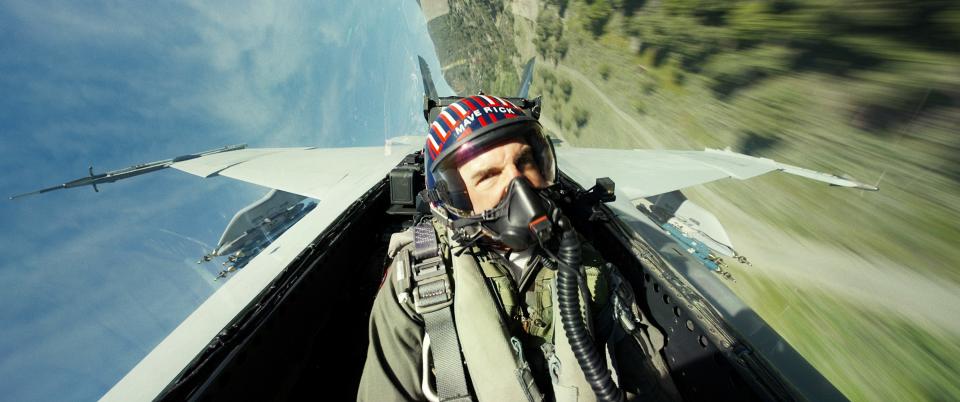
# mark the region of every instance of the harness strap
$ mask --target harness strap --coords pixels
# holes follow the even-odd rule
[[[424,314],[425,328],[431,339],[431,351],[436,372],[438,398],[442,401],[470,401],[471,398],[467,389],[459,342],[453,319],[450,307]]]
[[[412,268],[413,301],[415,311],[423,317],[426,331],[431,340],[431,354],[433,358],[437,382],[437,395],[440,401],[472,401],[467,385],[460,345],[453,316],[453,293],[449,272],[440,254],[435,230],[432,224],[428,221],[414,227],[414,249],[412,254],[415,262]]]
[[[424,221],[414,227],[414,250],[413,257],[418,261],[433,257],[439,257],[439,247],[436,235],[436,231],[430,221]]]

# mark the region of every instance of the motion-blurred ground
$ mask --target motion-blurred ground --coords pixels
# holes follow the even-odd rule
[[[881,187],[879,194],[834,188],[784,175],[769,175],[747,182],[724,181],[684,192],[693,200],[715,213],[728,229],[735,247],[755,264],[751,268],[734,264],[731,287],[852,400],[960,400],[960,323],[960,249],[960,134],[960,9],[952,2],[777,0],[768,1],[508,0],[504,1],[461,1],[445,4],[430,23],[447,80],[457,91],[514,94],[522,61],[539,58],[531,95],[544,95],[543,125],[576,146],[690,149],[731,147],[735,150],[825,172],[844,174]]]

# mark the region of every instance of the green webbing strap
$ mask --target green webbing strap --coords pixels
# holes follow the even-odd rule
[[[467,388],[459,342],[453,320],[451,307],[447,307],[430,313],[423,314],[427,332],[430,336],[431,342],[431,353],[434,361],[434,365],[437,382],[437,396],[442,401],[471,401]]]
[[[460,345],[453,317],[453,293],[449,272],[440,254],[434,227],[429,221],[417,225],[414,230],[415,244],[414,254],[415,263],[412,270],[414,287],[413,295],[415,311],[423,317],[425,324],[425,330],[430,337],[431,349],[437,381],[437,395],[440,401],[468,401],[472,400],[467,387]]]

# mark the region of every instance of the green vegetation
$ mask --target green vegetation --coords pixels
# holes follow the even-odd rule
[[[450,12],[428,22],[428,27],[431,37],[444,39],[435,40],[445,79],[458,94],[476,93],[480,91],[493,94],[514,94],[519,86],[520,79],[517,64],[518,51],[514,41],[513,14],[504,12],[506,4],[503,0],[494,1],[467,1],[449,2]],[[478,31],[486,34],[477,35]]]
[[[554,7],[551,9],[556,9],[559,13],[560,16],[564,15],[567,8],[569,6],[570,0],[545,0],[545,4]]]
[[[573,89],[572,84],[569,80],[565,79],[560,81],[559,86],[561,90],[564,97],[569,98],[572,94]]]
[[[956,216],[960,216],[960,137],[955,134],[960,116],[960,54],[950,46],[960,35],[959,13],[938,2],[841,3],[821,2],[729,2],[718,5],[706,1],[610,2],[616,8],[598,39],[585,23],[594,4],[576,0],[567,6],[563,31],[572,46],[558,67],[543,69],[554,73],[557,81],[574,80],[564,68],[578,71],[643,130],[657,135],[637,135],[639,128],[627,124],[642,146],[680,148],[725,147],[823,171],[846,174],[863,181],[880,184],[882,191],[853,198],[849,193],[787,177],[766,177],[757,182],[716,185],[745,209],[796,234],[840,245],[866,255],[877,255],[960,283],[960,252],[951,242],[960,237]],[[576,141],[582,145],[626,146],[608,143],[609,119],[595,116]],[[547,111],[551,102],[579,102],[560,98],[567,93],[545,87]],[[812,226],[809,211],[816,211],[815,219],[824,225]],[[591,89],[576,90],[570,96],[576,99]],[[594,114],[603,102],[585,106]],[[550,6],[540,14],[558,12]]]
[[[706,1],[610,1],[611,16],[597,19],[593,1],[570,1],[563,13],[550,3],[540,12],[557,14],[571,48],[555,63],[540,64],[531,94],[544,94],[544,116],[570,144],[581,146],[693,149],[731,147],[738,151],[822,171],[848,175],[881,187],[880,193],[858,193],[783,175],[769,175],[746,182],[724,181],[685,191],[690,198],[717,214],[748,258],[751,244],[738,241],[737,234],[753,232],[757,227],[739,220],[744,213],[798,239],[848,250],[864,260],[899,266],[947,282],[960,283],[960,250],[954,245],[960,234],[960,136],[956,135],[960,116],[960,12],[955,2],[828,2],[819,0],[710,2]],[[844,295],[793,287],[758,275],[757,270],[737,271],[733,288],[852,400],[936,400],[960,398],[954,379],[960,374],[958,335],[913,317],[855,303]],[[763,261],[796,270],[824,261],[812,254],[809,261]],[[576,120],[577,109],[589,111],[589,121],[581,126]],[[569,96],[559,85],[570,81]]]
[[[759,231],[757,220],[798,240],[782,247],[825,244],[882,266],[894,266],[948,283],[960,283],[960,220],[960,137],[957,132],[960,113],[960,7],[955,1],[908,1],[744,0],[721,2],[702,0],[543,0],[533,20],[511,15],[501,1],[489,7],[474,1],[452,2],[460,16],[430,26],[448,81],[458,90],[476,82],[505,94],[513,94],[521,62],[539,56],[531,95],[544,95],[542,124],[575,146],[693,149],[730,147],[738,151],[812,169],[850,176],[881,187],[879,194],[838,189],[787,175],[768,175],[745,182],[724,181],[685,191],[685,195],[718,215],[743,253],[752,258],[750,244],[738,235]],[[747,272],[735,266],[732,288],[852,400],[960,400],[956,379],[960,376],[960,336],[916,317],[858,303],[844,294],[793,286],[763,275],[764,265],[799,271],[816,264],[839,264],[812,253],[807,259],[753,261],[759,265]],[[486,28],[492,39],[472,48],[462,50],[455,24]]]
[[[558,13],[548,11],[539,13],[536,29],[536,38],[535,43],[538,54],[545,59],[552,60],[556,63],[564,57],[569,48],[569,43],[563,36],[563,26]]]
[[[584,9],[584,24],[586,28],[596,36],[603,34],[604,28],[607,23],[613,14],[613,8],[608,0],[588,0],[585,8]]]
[[[587,123],[589,119],[589,110],[575,106],[573,109],[573,117],[576,124],[577,128],[583,128]]]
[[[859,128],[877,135],[889,135],[911,119],[913,111],[922,103],[926,111],[952,105],[960,83],[958,66],[957,41],[960,36],[960,21],[948,1],[899,1],[881,2],[867,1],[837,2],[818,0],[739,1],[717,2],[702,0],[659,2],[640,8],[622,22],[626,33],[643,41],[641,52],[653,52],[655,67],[672,60],[685,72],[701,73],[718,100],[725,100],[738,92],[783,75],[816,74],[843,78],[854,89],[844,103],[860,110],[861,116],[854,124]],[[931,100],[927,94],[935,90],[937,99]]]
[[[736,266],[733,271],[739,281],[730,286],[762,316],[783,334],[789,343],[805,356],[852,400],[859,401],[892,400],[902,401],[923,400],[948,400],[960,395],[960,385],[956,381],[956,376],[960,371],[960,361],[945,356],[960,356],[960,336],[933,329],[917,327],[916,323],[900,317],[883,314],[852,304],[841,297],[818,290],[798,288],[769,278],[762,274]]]

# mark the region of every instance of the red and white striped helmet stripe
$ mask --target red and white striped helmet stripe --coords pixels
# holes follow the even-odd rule
[[[496,104],[493,100],[488,97],[484,95],[480,95],[481,98],[485,100],[488,104],[492,105],[496,105]]]
[[[495,97],[494,95],[494,98],[498,100],[502,105],[508,106],[515,109],[519,109],[518,107],[511,102],[508,101],[503,99],[504,98]]]
[[[459,113],[461,118],[467,115],[468,114],[467,110],[462,107],[459,103],[454,103],[450,106],[454,109]]]
[[[447,139],[446,138],[447,134],[442,128],[435,120],[431,125],[431,128],[433,131],[442,141]]]
[[[452,129],[454,128],[456,120],[445,110],[444,110],[442,111],[441,111],[440,115],[445,121],[448,127]]]

